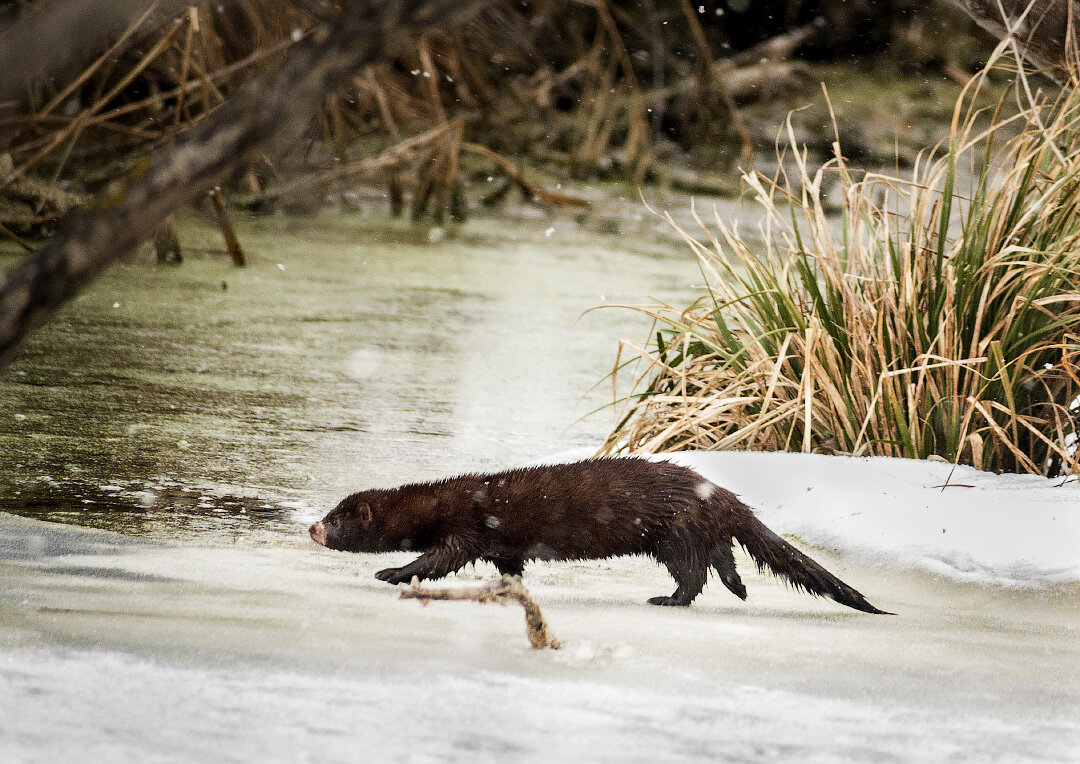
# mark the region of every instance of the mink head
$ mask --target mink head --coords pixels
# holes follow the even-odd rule
[[[311,526],[309,532],[313,540],[328,548],[342,551],[359,552],[378,551],[376,538],[372,528],[373,515],[370,505],[362,494],[353,494],[342,501],[319,522]]]

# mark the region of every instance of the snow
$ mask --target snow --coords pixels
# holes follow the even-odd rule
[[[351,555],[318,548],[306,538],[307,512],[298,509],[295,535],[272,545],[209,546],[155,543],[99,531],[48,524],[0,513],[0,755],[5,762],[83,761],[720,762],[1069,762],[1080,748],[1080,575],[1077,484],[1029,477],[989,475],[933,462],[754,453],[683,453],[674,458],[740,495],[771,526],[894,616],[871,616],[787,589],[736,556],[750,598],[744,602],[712,583],[689,609],[645,606],[646,598],[672,591],[666,571],[642,558],[529,565],[524,580],[564,649],[534,652],[527,647],[520,608],[402,601],[373,572],[409,561],[410,555]],[[481,563],[447,580],[450,587],[477,584],[495,575],[494,567]]]
[[[800,693],[737,684],[712,693],[686,688],[612,686],[590,678],[531,677],[486,670],[470,675],[446,675],[433,682],[415,669],[402,674],[367,678],[307,675],[289,671],[253,671],[227,666],[212,673],[188,667],[164,665],[116,654],[76,651],[47,656],[0,655],[0,676],[11,676],[9,702],[0,701],[6,724],[21,727],[22,735],[7,751],[8,761],[32,760],[46,738],[58,761],[234,761],[573,762],[744,761],[857,762],[903,758],[922,761],[962,760],[987,737],[1003,744],[993,752],[998,761],[1036,761],[1028,745],[1033,729],[1050,737],[1043,749],[1065,760],[1070,753],[1065,741],[1055,742],[1053,721],[1028,718],[1009,720],[942,714],[934,718],[917,706],[885,707],[871,700],[817,698]],[[52,715],[37,714],[42,695],[54,704]],[[122,744],[113,743],[103,731],[117,732],[122,720]],[[37,690],[36,704],[24,702],[29,687]],[[72,703],[73,681],[79,691]]]
[[[891,569],[913,568],[970,583],[1005,586],[1036,587],[1080,580],[1080,482],[1026,475],[996,475],[946,463],[878,457],[856,458],[807,454],[742,452],[684,452],[669,457],[739,495],[773,531],[796,536],[802,542],[839,551],[845,557]]]

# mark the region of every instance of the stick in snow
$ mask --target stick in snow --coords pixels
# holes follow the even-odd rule
[[[550,635],[539,607],[517,576],[504,575],[488,583],[477,587],[428,589],[421,586],[418,577],[413,577],[410,588],[403,590],[400,595],[400,599],[418,599],[425,605],[434,600],[473,600],[481,603],[496,602],[504,606],[512,600],[521,604],[525,611],[527,636],[533,649],[559,649],[562,645]]]

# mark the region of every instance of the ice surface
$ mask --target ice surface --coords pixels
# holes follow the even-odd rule
[[[20,734],[6,749],[6,761],[30,760],[40,755],[45,740],[55,760],[201,761],[532,762],[792,761],[805,762],[943,761],[1033,761],[1071,756],[1061,719],[1026,713],[1014,719],[925,704],[897,705],[859,697],[841,699],[737,683],[713,685],[689,679],[679,688],[653,686],[639,676],[610,677],[613,672],[584,672],[580,677],[538,677],[482,669],[468,675],[414,668],[378,676],[328,675],[229,666],[213,669],[179,666],[114,653],[18,651],[0,656],[0,674],[8,689],[0,703],[6,728],[18,727]]]
[[[994,476],[932,463],[770,454],[691,454],[678,457],[740,495],[769,523],[893,616],[871,616],[787,589],[736,556],[750,598],[744,603],[713,582],[689,609],[649,607],[643,600],[670,592],[671,578],[654,563],[638,558],[530,565],[524,578],[564,650],[530,651],[520,609],[462,603],[420,604],[398,600],[393,588],[372,578],[377,569],[406,562],[407,555],[348,555],[315,547],[302,524],[278,546],[209,547],[130,540],[117,534],[49,524],[0,514],[0,760],[7,761],[304,761],[501,762],[506,761],[1073,762],[1080,743],[1080,594],[1077,582],[1077,487],[1034,478]],[[447,580],[452,587],[488,580],[495,569],[483,563]]]

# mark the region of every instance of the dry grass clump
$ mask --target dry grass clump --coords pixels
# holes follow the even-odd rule
[[[606,444],[606,450],[655,451],[687,448],[785,450],[941,458],[987,470],[1057,475],[1078,472],[1077,433],[1080,426],[1080,100],[1074,82],[1053,103],[1032,95],[1019,118],[1003,119],[1000,108],[990,116],[972,106],[983,79],[975,78],[957,105],[949,148],[919,161],[910,180],[871,174],[856,183],[836,144],[836,158],[814,173],[796,146],[794,177],[743,177],[764,211],[765,252],[754,252],[736,229],[717,216],[714,230],[701,223],[707,245],[683,232],[711,284],[709,293],[684,311],[665,305],[638,308],[654,318],[655,341],[644,347],[624,343],[649,364],[629,397],[625,414]],[[844,200],[839,222],[826,216],[822,188],[829,174],[839,177]],[[968,164],[975,170],[970,183],[959,184],[957,169]],[[1002,135],[1022,121],[1020,131],[998,148]],[[1021,72],[1018,92],[1031,92]]]

